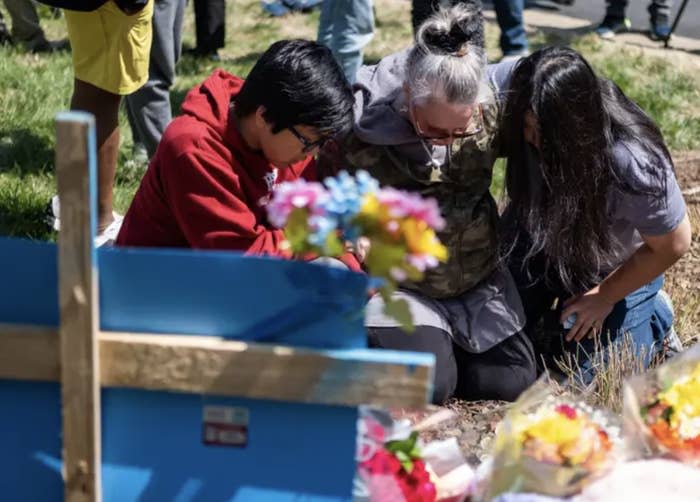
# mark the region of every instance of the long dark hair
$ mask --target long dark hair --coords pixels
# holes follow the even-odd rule
[[[507,224],[511,231],[510,251],[524,248],[523,266],[526,270],[529,260],[538,255],[544,257],[546,278],[554,280],[571,294],[579,293],[599,282],[605,266],[614,262],[620,245],[611,231],[608,213],[608,198],[612,186],[617,185],[622,191],[643,192],[650,189],[632,185],[615,161],[614,148],[617,142],[637,145],[652,159],[644,164],[665,191],[665,177],[659,166],[673,165],[658,126],[612,82],[598,77],[583,57],[571,48],[551,48],[541,49],[520,61],[513,72],[504,115],[504,135],[507,153],[506,188],[509,201]],[[532,113],[538,128],[540,142],[538,150],[524,140],[525,114]],[[533,156],[537,157],[536,162],[527,162]]]

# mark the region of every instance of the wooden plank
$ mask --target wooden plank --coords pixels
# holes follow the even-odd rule
[[[102,386],[109,386],[269,399],[310,403],[348,405],[371,404],[383,406],[423,407],[429,399],[432,388],[432,360],[430,356],[379,350],[350,350],[328,351],[295,349],[290,347],[248,343],[205,336],[167,335],[103,332],[100,336],[100,366]],[[59,380],[58,336],[56,330],[0,325],[0,378],[31,380]]]
[[[334,405],[349,405],[372,404],[381,406],[425,407],[432,390],[433,358],[427,355],[365,349],[333,351],[309,350],[225,340],[213,337],[131,334],[109,332],[101,334],[101,377],[103,386],[125,387],[277,400]]]
[[[4,324],[0,324],[0,378],[45,381],[57,381],[60,377],[59,340],[57,328]]]
[[[89,114],[68,112],[58,115],[56,123],[56,166],[59,196],[61,204],[61,230],[58,237],[60,337],[62,418],[63,428],[63,460],[65,483],[64,493],[66,502],[97,502],[101,500],[100,481],[100,398],[98,345],[97,338],[99,321],[95,256],[92,244],[95,226],[96,162],[94,119]]]

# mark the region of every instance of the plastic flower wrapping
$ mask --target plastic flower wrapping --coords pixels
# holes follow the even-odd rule
[[[412,325],[410,313],[404,300],[391,300],[391,294],[403,280],[420,281],[425,271],[447,260],[447,250],[440,242],[435,232],[442,230],[445,224],[435,200],[390,188],[380,188],[377,181],[364,171],[358,171],[354,177],[342,170],[336,177],[326,178],[323,183],[300,180],[279,184],[267,209],[269,222],[279,228],[283,228],[291,251],[298,255],[314,254],[320,256],[338,257],[348,249],[357,248],[359,243],[369,241],[369,249],[364,264],[369,274],[378,280],[376,285],[385,302],[386,312],[410,329]]]
[[[358,502],[462,502],[470,496],[473,488],[474,472],[463,457],[456,440],[434,441],[423,446],[417,432],[407,420],[394,420],[387,411],[369,407],[361,407],[358,428],[357,475],[352,499]]]
[[[592,409],[583,403],[572,399],[554,396],[543,381],[539,381],[519,398],[503,419],[496,434],[490,476],[483,491],[488,500],[506,492],[539,494],[557,497],[566,497],[579,493],[586,485],[608,472],[617,459],[620,434],[611,417],[599,410]]]
[[[672,458],[700,468],[700,344],[677,358],[673,359],[656,369],[630,379],[625,383],[624,396],[624,420],[625,434],[629,447],[635,456]]]

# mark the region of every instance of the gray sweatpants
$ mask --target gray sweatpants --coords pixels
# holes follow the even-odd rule
[[[150,55],[149,68],[149,79],[143,87],[125,98],[125,105],[135,144],[140,143],[146,147],[149,158],[154,155],[164,131],[172,118],[170,98],[170,90],[175,78],[175,67],[181,53],[181,33],[186,0],[156,0],[154,5],[153,28],[153,38]]]

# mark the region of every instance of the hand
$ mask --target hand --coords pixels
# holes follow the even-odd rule
[[[566,335],[566,341],[570,342],[574,340],[579,343],[587,334],[592,337],[600,333],[605,320],[613,309],[614,303],[606,299],[601,293],[598,285],[584,294],[569,298],[564,304],[564,309],[562,313],[560,321],[563,323],[570,315],[576,314],[576,322]]]
[[[359,237],[354,245],[350,242],[346,242],[346,250],[353,253],[361,264],[364,263],[371,247],[371,241],[366,237]]]

